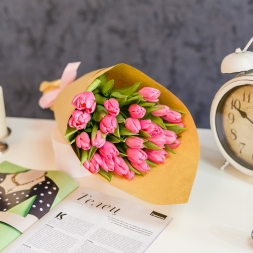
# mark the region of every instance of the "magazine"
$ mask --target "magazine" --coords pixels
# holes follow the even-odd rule
[[[5,161],[0,164],[0,251],[17,238],[25,231],[64,199],[69,194],[78,187],[77,182],[64,172],[56,171],[48,171],[30,170]]]
[[[8,253],[13,252],[18,253],[25,252],[29,253],[42,252],[57,252],[79,253],[83,252],[110,253],[139,253],[144,252],[155,239],[172,220],[170,217],[117,198],[107,195],[101,193],[91,189],[79,187],[49,212],[39,219],[18,238],[7,247],[3,252]],[[0,243],[4,241],[1,234]]]

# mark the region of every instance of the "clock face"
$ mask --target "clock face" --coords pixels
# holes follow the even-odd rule
[[[221,100],[217,108],[216,119],[216,125],[218,137],[223,147],[231,158],[243,166],[253,171],[253,85],[249,85],[245,84],[245,85],[235,87],[226,93]]]

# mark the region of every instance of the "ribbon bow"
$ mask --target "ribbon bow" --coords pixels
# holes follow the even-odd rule
[[[52,110],[54,101],[57,96],[63,89],[74,81],[77,75],[77,70],[81,62],[75,62],[73,63],[68,63],[64,70],[62,75],[60,79],[50,82],[45,81],[41,83],[40,87],[40,91],[44,93],[43,94],[42,96],[39,100],[39,106],[44,109],[50,107]]]

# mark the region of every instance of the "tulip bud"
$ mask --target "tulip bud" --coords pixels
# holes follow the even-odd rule
[[[166,138],[164,133],[160,134],[155,134],[148,138],[148,140],[156,145],[161,148],[164,148],[164,144],[166,143]]]
[[[109,98],[111,99],[105,101],[104,103],[104,107],[105,107],[107,112],[111,115],[115,117],[119,114],[120,110],[119,108],[119,104],[117,100],[113,98]]]
[[[154,150],[149,149],[145,150],[145,151],[147,155],[148,159],[149,160],[155,163],[162,164],[163,164],[165,159],[168,155],[168,154],[165,150],[161,149],[163,150]]]
[[[95,97],[93,93],[89,91],[87,91],[76,95],[73,99],[72,101],[72,105],[76,107],[76,109],[80,110],[84,110],[88,113],[90,114],[93,113],[96,107]]]
[[[114,162],[112,158],[110,159],[106,159],[106,158],[101,156],[102,161],[101,165],[101,169],[102,167],[106,172],[111,171],[113,171],[115,166],[114,167]]]
[[[129,108],[128,110],[130,114],[131,117],[135,119],[141,118],[144,117],[145,113],[146,113],[146,109],[144,107],[140,106],[137,104],[132,104]]]
[[[91,117],[87,112],[83,112],[81,111],[75,110],[72,114],[71,118],[69,119],[68,123],[70,127],[75,128],[79,130],[86,128],[87,123],[90,121]]]
[[[115,157],[119,155],[119,152],[115,145],[113,143],[106,141],[104,145],[100,148],[99,147],[99,152],[102,157],[102,158],[109,159],[113,159],[111,158]]]
[[[167,106],[163,106],[163,108],[153,111],[150,113],[154,116],[163,116],[168,114],[170,110],[171,109]],[[160,107],[161,107],[161,105],[157,105]],[[154,106],[155,109],[157,106]]]
[[[124,175],[125,178],[129,180],[132,180],[134,178],[135,174],[133,171],[130,170],[127,172],[128,173]]]
[[[141,130],[141,126],[139,121],[138,119],[128,118],[127,118],[125,122],[125,127],[129,130],[134,133],[139,133],[139,130]]]
[[[182,115],[180,113],[173,110],[171,110],[165,115],[161,117],[166,121],[170,123],[181,123],[182,121]]]
[[[154,88],[147,87],[140,89],[138,93],[141,95],[142,95],[143,99],[149,102],[158,102],[158,98],[160,95],[160,91]]]
[[[165,140],[166,140],[165,144],[170,144],[174,143],[177,139],[177,137],[176,133],[170,130],[163,130],[163,131],[165,135]]]
[[[126,163],[123,158],[119,156],[120,157],[114,157],[114,163],[115,165],[114,172],[119,175],[122,176],[126,175],[128,173],[129,169],[128,165]]]
[[[78,148],[82,148],[84,150],[89,150],[90,148],[90,140],[89,136],[86,132],[82,132],[81,134],[76,137],[76,144]]]
[[[94,146],[98,148],[100,148],[104,145],[105,141],[105,139],[104,139],[100,130],[99,129],[96,133],[96,135],[94,139],[93,141],[92,139],[92,146]]]
[[[99,172],[100,168],[99,167],[102,163],[102,161],[100,155],[97,153],[95,153],[92,158],[90,162],[89,162],[86,160],[83,165],[84,167],[85,168],[91,172],[91,173],[95,173]]]
[[[167,145],[172,149],[175,149],[176,148],[181,144],[180,140],[176,139],[173,143]]]
[[[125,142],[128,147],[131,148],[136,148],[140,149],[144,148],[144,144],[143,146],[144,140],[138,137],[128,137]]]
[[[103,133],[108,134],[112,134],[117,127],[117,121],[115,117],[110,115],[106,115],[100,122],[100,129]]]
[[[128,148],[126,152],[127,156],[128,156],[128,160],[134,163],[138,163],[137,164],[141,163],[145,160],[147,159],[147,155],[142,149],[138,149]]]
[[[139,164],[131,162],[131,164],[134,168],[140,172],[144,173],[150,170],[150,168],[148,164],[144,161],[143,162]]]

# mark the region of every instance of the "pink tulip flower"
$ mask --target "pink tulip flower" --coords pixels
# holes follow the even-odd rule
[[[137,104],[132,104],[128,109],[129,112],[131,117],[132,118],[136,119],[144,117],[145,113],[146,113],[146,109],[144,107],[140,106]]]
[[[163,133],[164,131],[166,141],[165,144],[170,144],[174,143],[177,139],[177,137],[176,133],[170,130],[163,130]]]
[[[127,118],[125,122],[125,127],[129,130],[134,133],[139,133],[139,130],[141,130],[141,126],[139,121],[138,119],[128,118]]]
[[[148,157],[148,161],[149,160],[155,163],[162,164],[163,164],[165,159],[168,155],[168,154],[165,150],[161,149],[163,150],[154,150],[149,149],[145,150],[145,151]]]
[[[110,171],[114,171],[114,163],[113,159],[107,159],[101,156],[102,161],[101,168],[103,168],[106,172]]]
[[[125,142],[128,147],[131,148],[136,148],[140,149],[144,148],[144,144],[143,146],[144,140],[138,137],[128,137]]]
[[[104,145],[105,141],[105,140],[102,135],[102,133],[99,129],[96,133],[96,135],[94,139],[95,140],[90,141],[92,142],[92,146],[94,146],[98,148],[100,148]]]
[[[145,130],[149,129],[150,126],[152,122],[150,119],[145,119],[147,120],[141,120],[139,121],[141,125],[141,130],[145,131]]]
[[[123,176],[127,174],[129,170],[129,167],[128,166],[122,157],[118,156],[119,157],[114,157],[114,165],[115,163],[114,171],[115,173],[121,176]]]
[[[153,135],[163,134],[161,135],[165,134],[163,133],[163,129],[158,125],[157,124],[152,122],[150,129],[152,129],[152,131],[150,130],[146,131],[150,134]]]
[[[83,165],[84,167],[85,168],[91,172],[91,173],[95,173],[99,172],[100,168],[99,168],[102,163],[102,160],[99,154],[97,153],[95,153],[92,158],[90,162],[89,162],[86,160]]]
[[[166,121],[170,123],[181,123],[182,121],[182,115],[180,113],[173,110],[171,110],[165,115],[161,117]]]
[[[71,118],[69,119],[68,123],[70,127],[75,128],[79,130],[86,128],[87,123],[90,121],[91,117],[89,113],[80,111],[79,110],[75,110],[72,114]]]
[[[115,117],[119,114],[120,110],[118,101],[116,99],[112,98],[109,98],[111,99],[105,101],[104,103],[104,107],[105,107],[107,112],[111,115]]]
[[[164,144],[166,143],[166,137],[164,133],[160,134],[155,134],[148,138],[147,137],[148,141],[149,141],[153,143],[159,147],[162,148],[164,148]]]
[[[124,175],[125,178],[129,180],[132,180],[134,178],[135,174],[133,171],[130,170],[127,172],[128,173]]]
[[[141,95],[142,95],[143,99],[147,101],[148,102],[158,102],[158,98],[160,95],[160,91],[158,89],[147,87],[140,89],[138,93]]]
[[[72,101],[72,105],[76,107],[76,109],[80,110],[84,110],[88,113],[90,114],[93,113],[96,107],[95,97],[93,93],[89,91],[86,91],[76,95],[73,99]]]
[[[176,139],[173,143],[167,145],[172,149],[175,149],[176,148],[181,144],[180,140]]]
[[[137,164],[141,163],[145,160],[147,159],[147,155],[142,149],[138,149],[128,148],[126,151],[127,157],[128,155],[128,160],[134,163],[138,163]]]
[[[82,149],[85,150],[89,150],[90,148],[90,140],[89,135],[85,132],[83,132],[77,136],[76,139],[76,145],[79,146],[77,147]]]
[[[149,119],[147,120],[140,120],[141,127],[141,131],[142,130],[146,132],[151,135],[154,134],[158,134],[163,133],[163,131],[161,127],[154,123],[150,120]]]
[[[105,134],[112,134],[117,127],[117,121],[115,117],[111,115],[106,115],[100,122],[100,130]]]
[[[131,162],[131,164],[134,168],[140,172],[143,172],[144,173],[150,170],[150,168],[148,164],[144,161],[143,162],[139,164]]]
[[[170,112],[170,108],[169,107],[164,105],[163,108],[160,109],[152,112],[150,113],[154,116],[162,116],[166,115]],[[158,105],[159,107],[162,105]],[[156,107],[158,106],[153,106]]]
[[[113,157],[117,157],[119,154],[119,152],[115,145],[113,143],[106,141],[104,145],[100,148],[99,147],[99,152],[102,158],[108,159],[112,159]]]

